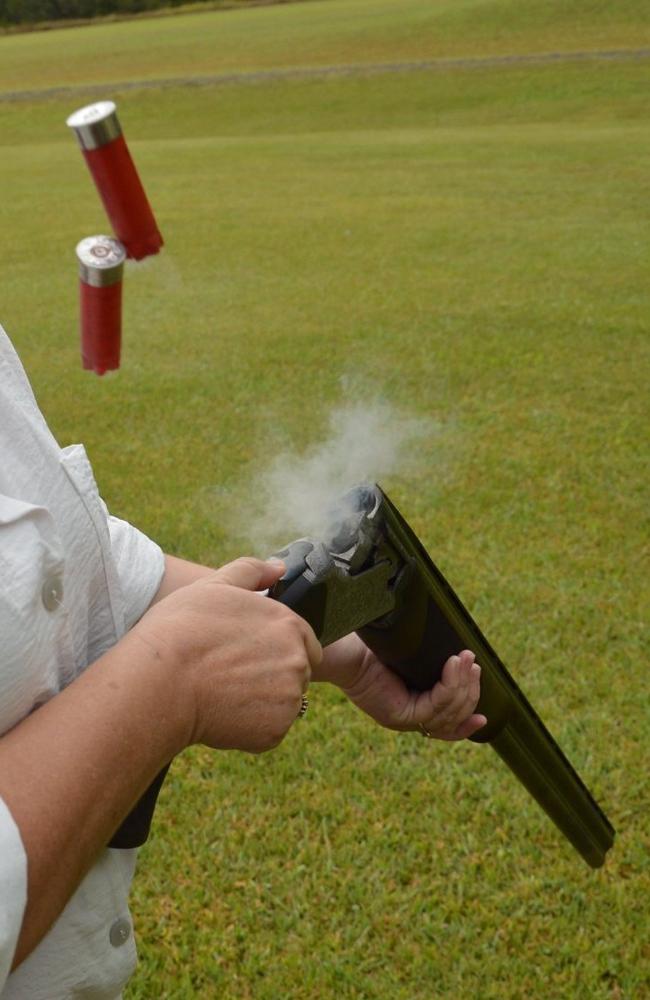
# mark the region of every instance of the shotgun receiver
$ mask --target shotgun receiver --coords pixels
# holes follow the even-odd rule
[[[601,867],[614,838],[615,830],[447,581],[436,567],[424,547],[387,495],[377,485],[356,487],[341,499],[321,540],[299,539],[276,554],[287,564],[284,576],[271,588],[270,596],[284,603],[309,622],[323,646],[355,630],[370,649],[414,690],[427,690],[439,680],[445,661],[465,647],[472,650],[481,666],[481,692],[477,710],[488,718],[487,724],[470,738],[475,742],[490,744],[590,866]]]

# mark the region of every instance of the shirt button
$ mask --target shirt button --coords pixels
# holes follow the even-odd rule
[[[61,605],[63,598],[63,584],[61,576],[52,574],[46,578],[42,587],[41,596],[43,604],[46,610],[51,611],[55,611]]]
[[[130,938],[131,928],[130,922],[126,919],[120,918],[113,923],[110,929],[109,934],[110,943],[116,948],[121,946]]]

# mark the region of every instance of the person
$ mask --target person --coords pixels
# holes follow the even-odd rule
[[[244,557],[215,570],[167,555],[139,530],[107,512],[82,445],[59,448],[38,408],[22,366],[5,332],[0,328],[0,620],[2,647],[0,654],[0,997],[4,1000],[66,1000],[79,997],[116,1000],[134,968],[136,951],[127,899],[137,852],[106,847],[119,825],[162,767],[184,748],[194,744],[259,753],[277,747],[299,714],[309,682],[324,681],[338,685],[360,709],[384,726],[399,730],[423,730],[444,741],[466,738],[486,722],[476,712],[481,671],[469,650],[447,661],[441,681],[430,691],[414,695],[353,635],[322,650],[310,627],[290,610],[262,595],[283,573],[283,564]]]

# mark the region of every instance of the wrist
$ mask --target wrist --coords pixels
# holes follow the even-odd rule
[[[333,684],[344,690],[354,685],[363,667],[363,663],[367,648],[355,632],[324,648],[323,658],[317,670],[312,673],[312,681],[321,681]]]
[[[159,753],[162,761],[167,762],[192,743],[195,724],[194,712],[189,694],[189,685],[183,685],[179,660],[171,646],[160,637],[145,628],[141,628],[138,623],[121,641],[116,649],[123,647],[128,654],[129,682],[133,698],[139,705],[143,716],[148,722],[150,733],[160,745]]]

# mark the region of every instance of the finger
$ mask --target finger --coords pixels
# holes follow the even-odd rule
[[[466,702],[471,705],[472,711],[476,704],[480,690],[480,666],[475,663],[475,656],[471,651],[465,650],[456,657],[451,657],[444,666],[440,682],[431,690],[432,704],[435,704],[439,711],[452,712],[458,709]]]
[[[458,687],[460,682],[460,656],[454,655],[448,659],[444,665],[439,682],[445,689],[454,689]]]
[[[470,682],[472,668],[475,661],[475,654],[469,650],[463,650],[459,655],[460,666],[459,667],[459,677],[461,685],[466,685]]]
[[[282,561],[276,560],[263,561],[252,557],[241,557],[217,569],[213,576],[214,582],[230,585],[251,591],[255,591],[267,589],[283,575],[286,567]]]
[[[460,724],[449,738],[452,740],[460,740],[465,739],[471,736],[482,728],[487,724],[487,718],[481,714],[474,714]]]
[[[473,711],[476,707],[480,697],[480,688],[481,668],[478,663],[472,663],[470,670],[470,674],[468,688],[468,698]]]
[[[455,732],[458,726],[470,717],[475,710],[478,697],[471,697],[466,687],[451,689],[445,689],[438,686],[431,692],[424,693],[430,695],[428,699],[423,698],[421,703],[417,705],[414,715],[414,721],[422,723],[428,728],[449,733]]]
[[[469,669],[466,682],[463,687],[457,689],[456,697],[450,707],[449,716],[452,720],[455,713],[456,722],[461,724],[475,713],[478,705],[480,694],[480,684],[481,668],[475,661],[468,663]]]
[[[469,650],[463,650],[460,654],[450,657],[445,664],[441,675],[440,682],[447,688],[456,688],[461,687],[467,684],[472,666],[475,659],[475,654]]]
[[[469,712],[459,712],[459,707],[464,703],[456,697],[454,688],[451,693],[437,685],[432,691],[422,693],[417,699],[412,714],[412,722],[416,725],[423,724],[428,728],[436,731],[443,730],[453,731],[460,722],[466,718]]]

